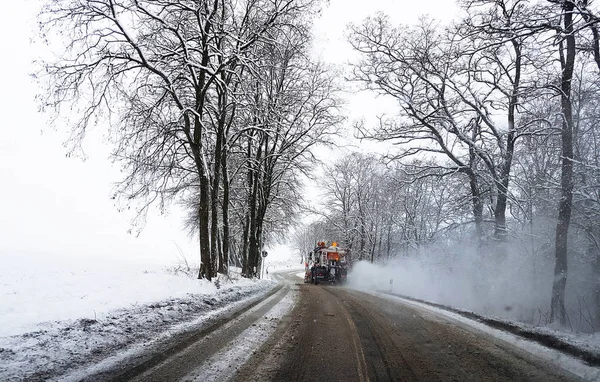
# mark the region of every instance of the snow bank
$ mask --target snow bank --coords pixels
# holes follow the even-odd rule
[[[90,258],[80,259],[26,255],[20,256],[1,254],[0,259],[5,266],[0,270],[0,381],[45,380],[59,376],[70,370],[102,361],[111,356],[119,363],[121,353],[144,350],[158,339],[199,328],[214,316],[230,310],[271,290],[275,285],[274,281],[239,279],[212,283],[187,276],[169,274],[163,266],[158,264],[133,262],[122,259],[105,260]]]

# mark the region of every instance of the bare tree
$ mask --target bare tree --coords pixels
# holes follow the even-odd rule
[[[337,94],[338,88],[334,74],[326,67],[318,63],[311,63],[307,50],[309,32],[308,25],[283,30],[270,36],[274,43],[259,45],[253,53],[257,64],[253,80],[246,83],[245,98],[244,102],[247,106],[240,122],[245,128],[240,130],[239,141],[244,157],[243,164],[246,177],[245,194],[246,204],[243,231],[245,245],[242,251],[244,260],[244,274],[251,275],[258,266],[260,251],[264,243],[265,224],[269,224],[269,216],[275,217],[278,211],[291,211],[290,203],[300,200],[299,176],[309,171],[314,160],[311,150],[320,144],[327,144],[332,136],[336,135],[342,118],[338,113],[339,103]]]
[[[55,61],[43,64],[43,79],[47,79],[47,96],[41,100],[44,107],[52,107],[57,112],[75,105],[74,113],[77,119],[72,125],[75,146],[79,144],[93,120],[104,116],[114,127],[110,136],[118,143],[113,156],[123,163],[128,175],[118,191],[128,198],[144,199],[143,213],[152,202],[175,195],[197,181],[198,197],[198,228],[202,266],[198,277],[212,278],[217,237],[215,213],[217,189],[220,183],[220,168],[227,166],[222,152],[225,144],[224,130],[233,112],[228,97],[240,70],[249,64],[247,53],[273,31],[299,17],[313,5],[313,1],[254,0],[238,2],[222,0],[188,1],[162,0],[132,0],[64,1],[50,0],[39,16],[43,34],[59,34],[66,45],[66,54]],[[216,142],[208,133],[216,125]],[[209,161],[211,155],[214,161],[211,169]]]
[[[452,83],[461,73],[451,64],[457,59],[446,44],[443,36],[437,33],[432,23],[426,23],[413,30],[392,28],[386,17],[380,15],[373,19],[369,19],[360,27],[354,27],[351,42],[364,58],[354,66],[354,79],[362,83],[368,88],[397,99],[404,115],[398,118],[382,120],[374,134],[363,130],[363,137],[381,140],[394,140],[409,146],[395,160],[423,153],[447,156],[453,163],[447,172],[460,172],[467,176],[471,186],[473,209],[477,235],[481,241],[483,233],[483,200],[481,196],[479,166],[480,159],[475,141],[480,135],[481,118],[473,111],[466,110],[460,100],[458,84]]]
[[[421,170],[428,165],[417,161],[405,165],[395,162],[389,167],[373,155],[352,153],[341,158],[325,169],[325,177],[328,181],[322,185],[323,201],[317,211],[335,238],[340,238],[344,246],[355,250],[357,260],[368,260],[372,262],[382,259],[386,260],[402,251],[407,252],[432,243],[447,229],[460,220],[460,213],[453,201],[456,197],[450,190],[455,191],[453,181],[440,182],[444,172],[432,164],[428,171]]]
[[[571,90],[576,51],[574,29],[574,4],[570,1],[563,1],[561,5],[563,11],[561,16],[563,24],[564,41],[559,42],[560,63],[562,72],[560,90],[562,118],[561,139],[562,144],[561,161],[561,195],[558,210],[558,220],[556,229],[555,252],[555,276],[552,290],[551,313],[552,321],[560,321],[561,325],[566,325],[565,301],[565,292],[568,272],[567,263],[568,233],[572,210],[573,172],[573,119],[571,95]]]
[[[510,191],[511,168],[517,139],[528,131],[530,125],[519,122],[518,110],[529,87],[523,76],[536,64],[533,48],[537,31],[544,29],[539,21],[531,21],[530,15],[535,11],[523,2],[478,0],[462,2],[467,14],[463,20],[444,30],[431,21],[425,21],[415,28],[393,28],[385,16],[381,15],[366,20],[363,25],[353,27],[351,42],[363,59],[354,66],[354,80],[361,82],[367,88],[395,98],[403,112],[399,116],[382,121],[374,132],[362,131],[365,137],[381,140],[393,140],[401,144],[402,152],[395,159],[400,159],[415,155],[436,157],[445,156],[453,163],[447,170],[466,174],[470,185],[476,236],[483,239],[484,199],[483,194],[487,189],[494,220],[493,238],[502,244],[507,238],[506,215]]]

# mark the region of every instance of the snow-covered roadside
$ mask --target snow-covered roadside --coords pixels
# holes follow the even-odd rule
[[[201,328],[211,317],[235,309],[258,294],[264,294],[274,287],[274,282],[237,282],[224,286],[218,293],[190,295],[182,298],[174,298],[130,308],[114,310],[106,318],[99,320],[85,318],[74,320],[45,323],[39,330],[19,335],[0,338],[0,381],[21,380],[47,380],[78,367],[95,364],[108,357],[112,358],[114,364],[124,357],[131,356],[131,352],[139,352],[150,346],[157,340],[164,339],[180,333]]]
[[[201,328],[211,320],[235,310],[272,290],[277,283],[265,280],[261,281],[243,279],[220,281],[218,285],[183,275],[174,275],[166,272],[163,266],[144,266],[123,263],[113,264],[91,263],[62,262],[31,263],[16,261],[0,275],[0,381],[33,380],[48,380],[78,368],[86,368],[110,358],[115,364],[124,358],[152,347],[154,343],[185,332]]]
[[[547,328],[541,328],[491,317],[482,316],[472,312],[444,306],[437,304],[384,292],[364,291],[375,296],[413,306],[421,310],[431,312],[438,316],[453,320],[477,329],[506,342],[558,365],[572,373],[586,380],[600,380],[600,369],[597,364],[600,359],[600,337],[591,335],[589,341],[582,340],[580,336],[571,335]],[[564,350],[567,346],[575,356],[566,354],[556,349]]]
[[[288,245],[283,245],[279,244],[268,249],[269,255],[263,259],[265,263],[264,270],[264,279],[272,279],[275,274],[295,270],[299,271],[304,270],[304,266],[299,257],[294,257],[293,252]]]

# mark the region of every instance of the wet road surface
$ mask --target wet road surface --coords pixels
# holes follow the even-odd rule
[[[169,347],[165,352],[136,367],[123,369],[89,380],[180,381],[410,381],[571,381],[584,380],[560,367],[561,357],[537,356],[462,321],[446,317],[437,312],[395,299],[336,286],[304,284],[296,272],[288,271],[277,275],[281,286],[263,298],[260,303],[235,315],[235,318],[204,333],[199,333],[186,341]],[[600,376],[594,368],[593,375]]]
[[[544,360],[460,322],[438,317],[431,312],[369,294],[335,286],[300,284],[300,300],[292,312],[291,317],[237,373],[235,380],[240,381],[485,381],[568,381],[581,379],[563,370],[555,364]]]

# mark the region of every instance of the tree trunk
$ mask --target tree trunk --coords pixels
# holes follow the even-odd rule
[[[262,240],[263,225],[264,217],[259,217],[257,223],[257,239],[256,256],[256,260],[257,274],[261,276],[262,278],[261,269],[262,263],[264,259],[263,258],[261,254]]]
[[[572,131],[573,125],[571,95],[571,83],[573,76],[575,57],[575,37],[573,33],[573,2],[565,1],[563,5],[564,11],[563,17],[566,47],[566,56],[561,42],[559,47],[561,58],[562,73],[561,86],[561,106],[563,117],[561,133],[562,147],[561,182],[561,197],[559,202],[555,244],[555,265],[551,304],[551,322],[559,321],[562,326],[566,325],[565,298],[568,270],[568,234],[572,209],[573,173],[573,150]]]
[[[507,201],[508,185],[509,181],[509,176],[508,174],[503,178],[497,186],[497,191],[498,193],[496,203],[494,210],[494,239],[499,242],[502,243],[506,242],[507,238],[506,215]]]
[[[246,277],[251,277],[251,258],[249,245],[251,234],[250,228],[252,207],[254,176],[252,166],[252,145],[253,135],[251,131],[247,138],[247,148],[246,157],[248,170],[247,171],[247,190],[248,194],[247,203],[247,208],[244,227],[243,238],[243,267],[242,274]],[[256,120],[252,122],[256,123]]]
[[[198,275],[198,279],[206,278],[211,281],[212,275],[212,269],[210,249],[209,220],[209,197],[210,181],[206,173],[202,151],[201,139],[202,135],[202,126],[199,116],[195,114],[194,119],[194,133],[193,142],[191,142],[200,185],[200,191],[198,209],[198,225],[201,263]],[[190,119],[186,114],[185,118],[186,130],[190,131]]]
[[[469,146],[469,167],[464,171],[469,178],[469,183],[471,194],[473,215],[475,223],[475,228],[476,242],[478,247],[482,246],[484,241],[483,222],[483,202],[480,191],[477,177],[476,164],[477,155],[473,146]],[[471,139],[475,141],[479,133],[479,124],[476,124],[473,129]]]
[[[478,247],[482,246],[484,240],[483,223],[483,203],[480,192],[477,179],[475,173],[471,172],[469,174],[469,182],[471,194],[472,204],[473,205],[472,210],[474,218],[475,224],[475,230],[476,240]]]
[[[250,226],[249,210],[246,215],[245,220],[243,225],[242,254],[242,275],[248,277],[250,273],[249,270],[249,256],[248,252],[249,252],[248,248],[249,238],[249,224]]]
[[[209,223],[209,180],[205,174],[202,174],[200,178],[200,199],[198,215],[199,217],[199,234],[201,258],[202,262],[198,278],[206,278],[210,281],[212,278],[212,266],[210,248]]]
[[[381,254],[382,249],[383,233],[383,226],[379,233],[378,237],[378,241],[377,248],[378,258],[381,259],[382,254]],[[382,223],[383,225],[383,222]]]
[[[222,248],[223,258],[221,273],[228,275],[229,259],[229,249],[230,245],[229,240],[230,233],[229,222],[229,202],[230,196],[228,171],[227,166],[227,150],[224,149],[221,162],[223,178],[223,203],[222,210],[223,232]]]
[[[594,282],[594,331],[596,332],[600,331],[600,252],[596,246],[594,249],[595,255],[594,260],[594,275],[596,276]]]
[[[249,271],[249,276],[251,277],[256,276],[258,261],[259,244],[258,240],[257,213],[258,174],[254,173],[252,177],[253,181],[251,190],[249,210],[249,251],[248,255]]]
[[[369,235],[371,239],[370,257],[371,263],[374,263],[374,257],[375,249],[377,241],[378,233],[378,225],[375,225],[373,220],[371,217],[370,231]],[[373,234],[373,229],[375,229],[375,231]]]
[[[359,250],[360,254],[359,256],[359,260],[363,260],[365,257],[365,242],[366,242],[365,238],[366,232],[365,227],[365,223],[363,218],[361,214],[360,221],[361,221],[360,238],[360,245]]]
[[[225,274],[223,265],[224,263],[222,245],[222,236],[221,232],[217,232],[217,249],[219,262],[218,273]]]
[[[216,259],[217,255],[217,239],[219,227],[218,226],[218,199],[220,183],[220,174],[223,149],[223,141],[224,125],[225,123],[223,115],[220,115],[218,123],[217,138],[215,146],[215,154],[213,172],[213,180],[211,192],[211,222],[212,220],[211,229],[211,245],[210,250],[212,259]],[[219,261],[218,268],[218,273],[223,273],[223,266],[222,261]]]
[[[503,158],[498,181],[496,185],[498,193],[496,206],[494,211],[495,223],[495,228],[494,237],[503,246],[507,239],[506,213],[509,183],[513,157],[514,153],[514,146],[516,123],[515,118],[516,110],[519,100],[518,96],[519,92],[521,72],[522,55],[520,43],[516,39],[512,39],[511,42],[513,46],[515,57],[515,71],[511,93],[508,106],[508,129],[506,145],[506,151]],[[502,248],[503,253],[506,248]]]
[[[358,205],[358,209],[360,229],[359,252],[359,260],[364,260],[366,256],[365,255],[365,246],[366,242],[365,238],[366,232],[364,212],[362,206],[362,201],[360,196],[357,201]]]
[[[389,262],[391,250],[391,232],[392,224],[391,220],[388,224],[387,237],[387,242],[386,246],[387,252],[387,259]]]
[[[200,198],[198,215],[199,219],[199,234],[201,258],[201,265],[198,278],[206,278],[210,281],[213,275],[213,268],[210,247],[210,210],[209,196],[210,190],[210,181],[208,173],[208,167],[203,156],[203,136],[204,128],[202,120],[205,109],[204,105],[206,100],[205,92],[205,88],[207,81],[207,70],[202,69],[198,76],[198,83],[195,87],[195,103],[194,128],[192,140],[195,160],[200,182]],[[207,68],[210,57],[207,44],[208,34],[212,27],[213,17],[217,9],[218,1],[213,4],[211,16],[207,19],[203,27],[205,32],[202,37],[202,67]],[[186,117],[186,124],[190,121]]]

